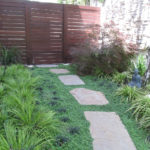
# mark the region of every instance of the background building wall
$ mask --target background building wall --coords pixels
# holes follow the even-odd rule
[[[128,41],[131,42],[138,44],[141,48],[144,48],[146,46],[150,46],[150,0],[105,0],[105,2],[102,7],[101,12],[101,24],[108,23],[111,21],[113,21],[116,25],[119,30],[124,33],[124,34],[129,36]]]

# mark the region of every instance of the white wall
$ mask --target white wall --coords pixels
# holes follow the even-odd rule
[[[108,23],[112,20],[118,26],[116,27],[120,29],[120,31],[127,35],[129,35],[129,39],[128,40],[139,45],[142,49],[145,46],[150,46],[150,0],[105,0],[105,2],[103,6],[101,8],[101,23],[104,24],[105,22]]]
[[[41,2],[52,3],[58,3],[58,0],[28,0],[31,1]]]

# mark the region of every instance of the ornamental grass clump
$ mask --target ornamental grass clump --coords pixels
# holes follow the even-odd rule
[[[135,117],[136,121],[138,121],[138,123],[139,123],[141,127],[148,129],[150,128],[150,97],[146,96],[142,96],[133,101],[131,106],[129,110],[130,112],[131,110],[134,117]]]
[[[127,85],[126,85],[124,86],[123,86],[117,89],[116,94],[116,95],[121,96],[125,98],[126,98],[127,101],[132,102],[133,101],[141,95],[145,94],[143,93],[145,92],[141,91],[142,90],[135,87],[131,87]]]
[[[1,134],[0,145],[10,147],[7,149],[16,149],[14,150],[27,149],[40,150],[47,146],[51,147],[52,141],[57,134],[59,126],[59,121],[54,117],[55,113],[39,105],[36,105],[37,100],[36,97],[36,90],[35,92],[37,81],[38,83],[39,78],[32,77],[32,75],[29,70],[24,67],[20,65],[11,65],[6,71],[2,86],[4,87],[0,90],[0,94],[2,97],[0,103],[0,109],[1,107],[0,116],[0,128]],[[12,141],[7,135],[11,135],[15,138]],[[3,145],[2,142],[5,142],[6,145]],[[9,122],[12,124],[7,124]]]
[[[115,82],[122,85],[125,83],[127,83],[130,78],[131,80],[131,76],[129,72],[121,72],[123,73],[115,72],[117,73],[113,74],[112,78],[114,82]]]
[[[22,150],[20,149],[27,150],[41,150],[44,144],[45,139],[38,136],[32,134],[28,128],[23,128],[23,129],[15,127],[15,126],[10,123],[5,123],[4,126],[4,133],[2,134],[0,134],[0,149],[3,150]]]

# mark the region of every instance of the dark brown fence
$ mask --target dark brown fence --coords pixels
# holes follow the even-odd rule
[[[45,64],[67,62],[70,60],[69,50],[73,46],[79,45],[86,37],[86,36],[90,31],[90,26],[95,24],[100,25],[100,10],[99,8],[83,6],[67,5],[46,3],[42,3],[25,1],[21,0],[17,1],[0,0],[0,43],[8,47],[16,47],[21,50],[22,50],[23,54],[23,59],[25,63]]]

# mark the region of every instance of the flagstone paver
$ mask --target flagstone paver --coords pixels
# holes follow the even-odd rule
[[[98,91],[95,91],[84,88],[77,88],[70,91],[70,92],[81,105],[104,105],[108,104],[108,100],[105,98],[104,94]]]
[[[50,71],[56,74],[65,74],[70,72],[66,69],[50,69]]]
[[[58,77],[63,84],[64,82],[64,85],[84,85],[85,83],[76,75],[63,75]]]
[[[91,111],[87,111],[85,112],[84,113],[86,118],[90,123],[90,132],[93,139],[94,139],[93,144],[93,150],[136,150],[136,149],[127,131],[121,121],[119,116],[114,112],[101,112]]]

